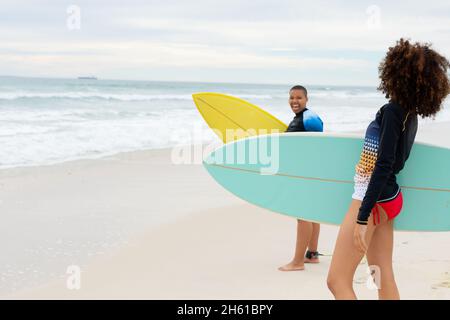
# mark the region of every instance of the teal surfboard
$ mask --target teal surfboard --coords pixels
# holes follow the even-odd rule
[[[307,133],[301,132],[256,136],[228,143],[215,150],[204,159],[204,165],[213,178],[225,188],[237,196],[251,203],[276,212],[314,222],[339,225],[348,209],[353,191],[355,166],[359,160],[363,145],[363,138],[359,136],[322,133]],[[404,200],[403,211],[394,221],[395,230],[422,231],[450,231],[450,149],[421,143],[415,143],[404,168],[396,178],[402,189]]]

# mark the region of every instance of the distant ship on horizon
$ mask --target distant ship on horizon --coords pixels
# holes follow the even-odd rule
[[[91,76],[82,76],[77,78],[80,80],[98,80],[97,77]]]

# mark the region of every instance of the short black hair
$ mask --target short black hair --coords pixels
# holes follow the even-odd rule
[[[298,85],[296,85],[292,87],[289,91],[290,93],[293,90],[302,90],[307,98],[307,90],[304,86]]]

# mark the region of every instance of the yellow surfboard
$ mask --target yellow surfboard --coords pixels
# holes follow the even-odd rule
[[[209,126],[219,137],[224,143],[255,135],[283,132],[287,129],[287,125],[269,113],[254,105],[244,100],[228,95],[217,93],[197,93],[192,95],[197,108],[204,119]]]

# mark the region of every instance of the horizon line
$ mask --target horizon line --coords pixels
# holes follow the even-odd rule
[[[147,80],[139,79],[129,79],[107,78],[102,78],[97,76],[93,76],[97,79],[92,81],[121,81],[144,82],[149,82],[172,83],[188,83],[211,84],[239,84],[246,85],[287,86],[293,86],[293,84],[284,83],[246,82],[229,82],[209,81],[187,80],[163,80],[145,79]],[[0,74],[0,78],[13,78],[36,79],[65,80],[78,80],[82,81],[85,79],[79,79],[77,78],[83,76],[74,76],[73,78],[65,77],[39,76],[33,76],[11,75],[4,75]],[[303,82],[302,84],[306,86],[313,86],[348,87],[371,88],[377,88],[377,85],[367,85],[345,84],[327,84],[307,83]]]

